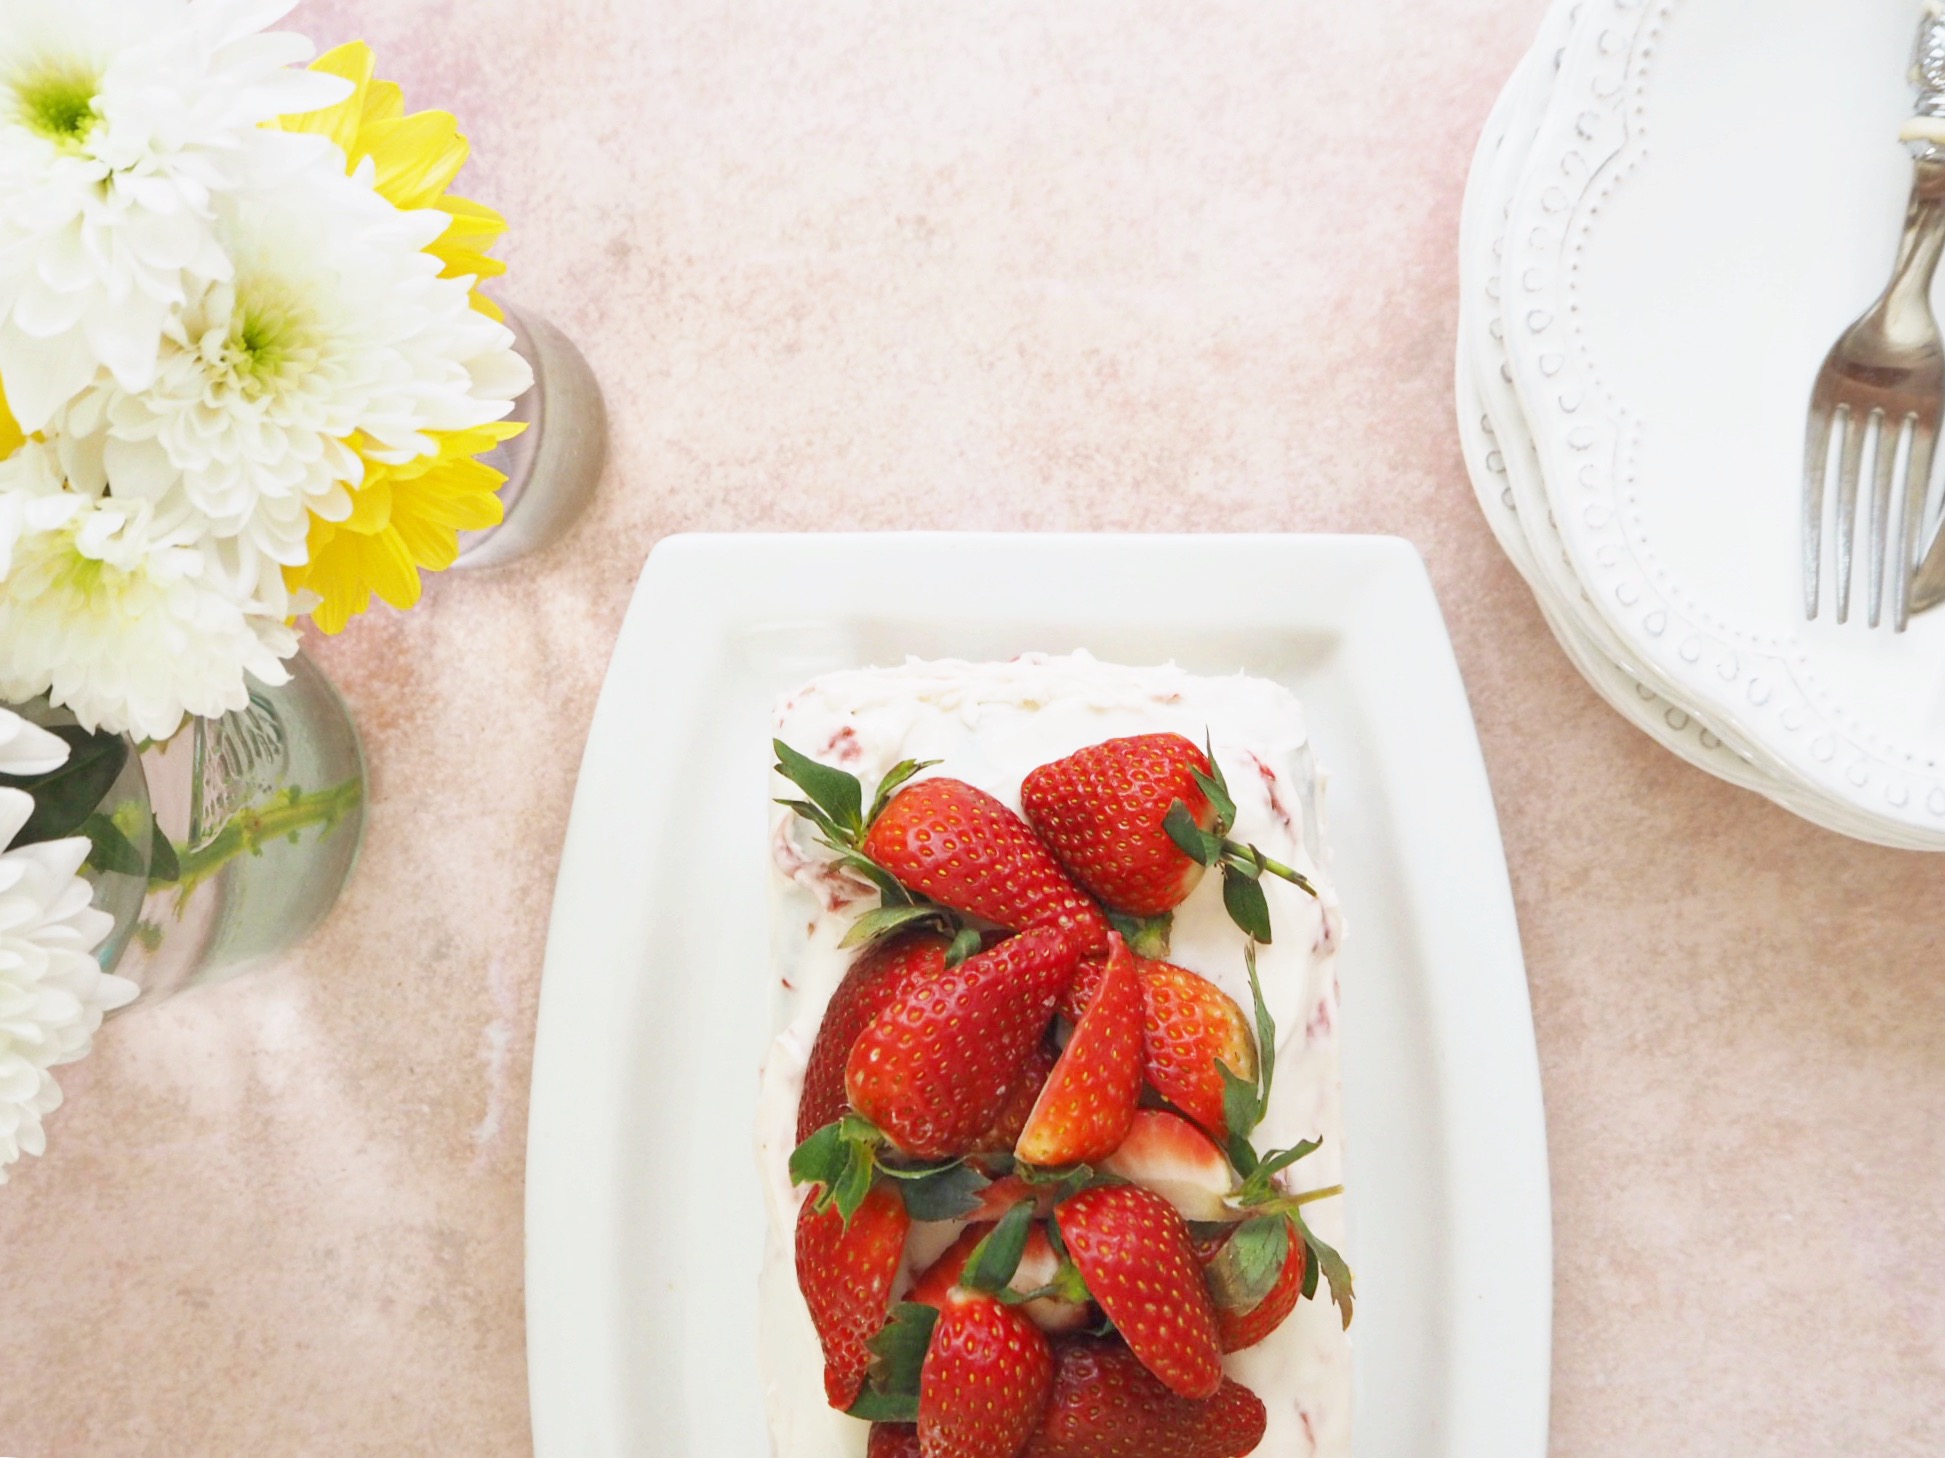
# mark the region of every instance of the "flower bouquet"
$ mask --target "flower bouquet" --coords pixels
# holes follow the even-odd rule
[[[504,267],[487,253],[505,226],[498,213],[448,192],[469,150],[448,113],[407,112],[399,86],[375,78],[370,48],[348,44],[315,58],[303,37],[269,30],[293,0],[0,0],[0,700],[22,711],[0,719],[0,849],[0,977],[0,1162],[39,1143],[36,1109],[50,1108],[42,1049],[54,1063],[84,1047],[94,1019],[135,995],[130,981],[81,978],[73,957],[90,951],[152,992],[240,966],[287,945],[324,914],[349,871],[361,817],[363,762],[341,703],[298,653],[302,624],[335,634],[376,597],[399,609],[419,600],[422,574],[453,565],[464,533],[498,524],[504,475],[485,459],[523,428],[513,409],[534,378],[501,311],[478,287]],[[85,867],[98,909],[73,889]]]

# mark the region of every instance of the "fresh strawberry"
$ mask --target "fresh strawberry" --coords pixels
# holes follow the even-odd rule
[[[1021,786],[1025,816],[1070,874],[1109,907],[1136,916],[1156,916],[1177,906],[1197,885],[1207,867],[1184,853],[1163,826],[1174,803],[1182,803],[1199,830],[1214,830],[1218,811],[1195,775],[1210,776],[1210,764],[1202,750],[1180,734],[1162,733],[1108,740],[1031,771]]]
[[[1238,1183],[1225,1155],[1194,1124],[1163,1110],[1145,1109],[1136,1113],[1124,1141],[1099,1166],[1105,1171],[1156,1192],[1173,1205],[1186,1221],[1211,1222],[1239,1219],[1226,1202]]]
[[[905,1300],[941,1309],[947,1296],[957,1284],[968,1260],[979,1243],[993,1228],[993,1222],[977,1221],[967,1225],[954,1240],[915,1280]]]
[[[947,939],[930,932],[916,929],[873,944],[856,959],[832,995],[814,1041],[805,1071],[796,1134],[799,1143],[841,1116],[849,1109],[845,1088],[846,1063],[856,1038],[910,980],[932,977],[944,970]]]
[[[1142,987],[1144,1076],[1159,1095],[1191,1117],[1218,1141],[1226,1140],[1225,1085],[1217,1065],[1224,1064],[1242,1080],[1257,1077],[1257,1051],[1244,1010],[1210,980],[1172,963],[1136,957],[1135,966]],[[1057,1011],[1076,1024],[1090,1003],[1105,964],[1085,960],[1078,965]]]
[[[1108,925],[1101,911],[1069,878],[1027,824],[996,798],[962,781],[941,777],[910,783],[894,794],[861,837],[860,851],[904,886],[944,905],[1018,932],[1046,925],[1057,928],[1085,954],[1105,949]]]
[[[942,1309],[946,1296],[957,1285],[973,1252],[994,1228],[991,1222],[970,1223],[947,1249],[915,1280],[906,1300]],[[1058,1284],[1062,1278],[1062,1262],[1042,1226],[1036,1223],[1028,1233],[1021,1257],[1007,1287],[1016,1294],[1023,1295]],[[1051,1333],[1073,1331],[1089,1325],[1094,1313],[1090,1302],[1078,1299],[1079,1291],[1069,1294],[1047,1295],[1022,1303],[1020,1307],[1041,1330]]]
[[[1233,999],[1206,978],[1172,963],[1143,960],[1139,967],[1144,997],[1144,1045],[1146,1078],[1156,1092],[1192,1118],[1219,1141],[1226,1139],[1225,1085],[1217,1064],[1226,1065],[1239,1079],[1254,1079],[1257,1072],[1257,1052],[1246,1015]]]
[[[1075,961],[1071,945],[1053,928],[1027,931],[913,986],[880,1010],[854,1042],[847,1060],[846,1089],[851,1107],[874,1124],[896,1148],[922,1160],[962,1156],[993,1127],[1031,1050],[1040,1042]]]
[[[1021,1311],[987,1295],[955,1289],[944,1299],[921,1372],[917,1426],[922,1458],[1015,1458],[1040,1424],[1053,1380],[1053,1362],[1047,1338]]]
[[[994,1125],[972,1146],[972,1154],[1011,1154],[1023,1132],[1055,1063],[1055,1054],[1042,1043],[1030,1051]]]
[[[1121,1341],[1113,1337],[1076,1336],[1059,1339],[1054,1345],[1056,1367],[1053,1390],[1041,1428],[1025,1451],[1024,1458],[1243,1458],[1259,1446],[1266,1428],[1266,1410],[1253,1391],[1224,1378],[1212,1397],[1194,1401],[1172,1393],[1156,1379]]]
[[[1068,984],[1057,1005],[1057,1012],[1069,1025],[1078,1024],[1099,985],[1107,966],[1106,957],[1090,957],[1078,961]]]
[[[847,1225],[838,1209],[817,1210],[810,1200],[801,1209],[796,1231],[796,1265],[799,1284],[824,1350],[826,1398],[834,1408],[846,1409],[857,1399],[873,1356],[866,1344],[886,1324],[891,1287],[899,1268],[910,1221],[898,1195],[882,1186],[869,1192]]]
[[[1256,847],[1227,839],[1237,812],[1222,774],[1203,751],[1179,734],[1161,733],[1105,741],[1030,772],[1022,786],[1022,799],[1028,820],[1075,879],[1111,908],[1143,918],[1168,913],[1192,891],[1208,866],[1220,866],[1225,907],[1236,924],[1257,941],[1271,941],[1268,904],[1259,881],[1266,872],[1292,882],[1313,896],[1316,890],[1302,873],[1265,857]]]
[[[1211,1289],[1222,1351],[1235,1352],[1260,1343],[1292,1313],[1301,1298],[1308,1264],[1308,1250],[1298,1226],[1286,1216],[1271,1216],[1265,1220],[1281,1220],[1287,1231],[1284,1260],[1266,1294],[1252,1301],[1253,1292],[1239,1290],[1234,1264],[1225,1254],[1234,1256],[1233,1244],[1240,1234],[1246,1239],[1258,1232],[1234,1226],[1194,1243],[1197,1258],[1203,1264]]]
[[[1056,1192],[1055,1185],[1031,1183],[1016,1173],[995,1180],[978,1194],[979,1204],[965,1216],[975,1222],[996,1221],[1022,1199],[1036,1199],[1039,1203],[1038,1214],[1043,1217],[1051,1214]]]
[[[866,1458],[921,1458],[922,1451],[916,1425],[908,1423],[874,1423],[870,1430]]]
[[[1221,1358],[1213,1306],[1182,1218],[1160,1195],[1133,1185],[1106,1185],[1087,1189],[1058,1205],[1055,1218],[1063,1241],[1093,1297],[1143,1364],[1173,1393],[1196,1400],[1213,1396],[1221,1382]]]
[[[1133,956],[1117,934],[1109,933],[1110,954],[1098,988],[1044,1085],[1014,1151],[1020,1161],[1051,1167],[1105,1159],[1121,1143],[1135,1114],[1142,1078],[1142,996]]]

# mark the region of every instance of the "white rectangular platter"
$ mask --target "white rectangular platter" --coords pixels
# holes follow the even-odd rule
[[[1543,1115],[1527,988],[1496,818],[1462,683],[1423,564],[1402,540],[1358,537],[880,534],[671,537],[653,550],[621,632],[585,753],[556,891],[542,987],[529,1124],[526,1218],[528,1348],[536,1458],[754,1458],[769,1451],[756,1358],[756,1281],[765,1224],[752,1150],[758,1066],[772,1031],[766,896],[769,733],[773,700],[819,672],[920,657],[1001,659],[1034,649],[1275,679],[1300,696],[1330,781],[1325,810],[1349,933],[1341,958],[1351,1259],[1357,1271],[1358,1458],[1543,1458],[1546,1446],[1551,1295],[1550,1217]]]

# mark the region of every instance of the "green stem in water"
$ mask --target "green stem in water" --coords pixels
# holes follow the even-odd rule
[[[294,842],[302,831],[318,825],[326,835],[358,805],[362,797],[362,782],[356,779],[306,794],[293,785],[268,805],[247,807],[234,814],[214,837],[200,847],[180,852],[180,876],[176,884],[178,911],[194,891],[241,853],[261,854],[264,846],[283,838]]]

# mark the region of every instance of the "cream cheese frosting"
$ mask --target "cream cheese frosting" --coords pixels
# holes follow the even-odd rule
[[[775,713],[776,736],[803,753],[856,774],[869,795],[892,765],[907,758],[940,760],[937,772],[968,781],[1018,810],[1020,784],[1029,770],[1110,737],[1171,730],[1212,746],[1238,807],[1233,836],[1306,873],[1321,897],[1266,876],[1275,940],[1259,950],[1259,973],[1279,1034],[1272,1105],[1255,1141],[1261,1149],[1321,1137],[1324,1146],[1293,1169],[1295,1189],[1321,1188],[1341,1181],[1343,1148],[1335,955],[1343,929],[1320,824],[1321,788],[1299,703],[1285,688],[1255,677],[1196,677],[1174,666],[1124,668],[1077,655],[1029,654],[1003,664],[912,660],[900,667],[833,672],[784,697]],[[805,1065],[827,1002],[854,954],[837,946],[853,918],[877,902],[874,891],[836,870],[809,828],[778,806],[771,824],[775,1036],[762,1069],[756,1147],[769,1218],[760,1282],[760,1361],[776,1458],[861,1458],[868,1426],[826,1406],[819,1346],[794,1276],[794,1229],[801,1196],[787,1174]],[[1352,1348],[1322,1288],[1266,1341],[1226,1359],[1225,1370],[1264,1401],[1269,1423],[1258,1453],[1279,1458],[1349,1458]],[[1176,912],[1170,960],[1208,977],[1246,1007],[1250,1001],[1241,936],[1223,911],[1217,878],[1211,874]],[[915,1225],[908,1262],[893,1296],[957,1233],[951,1224]],[[1331,1198],[1305,1210],[1316,1235],[1344,1251],[1344,1198]],[[776,795],[795,793],[779,777]]]

